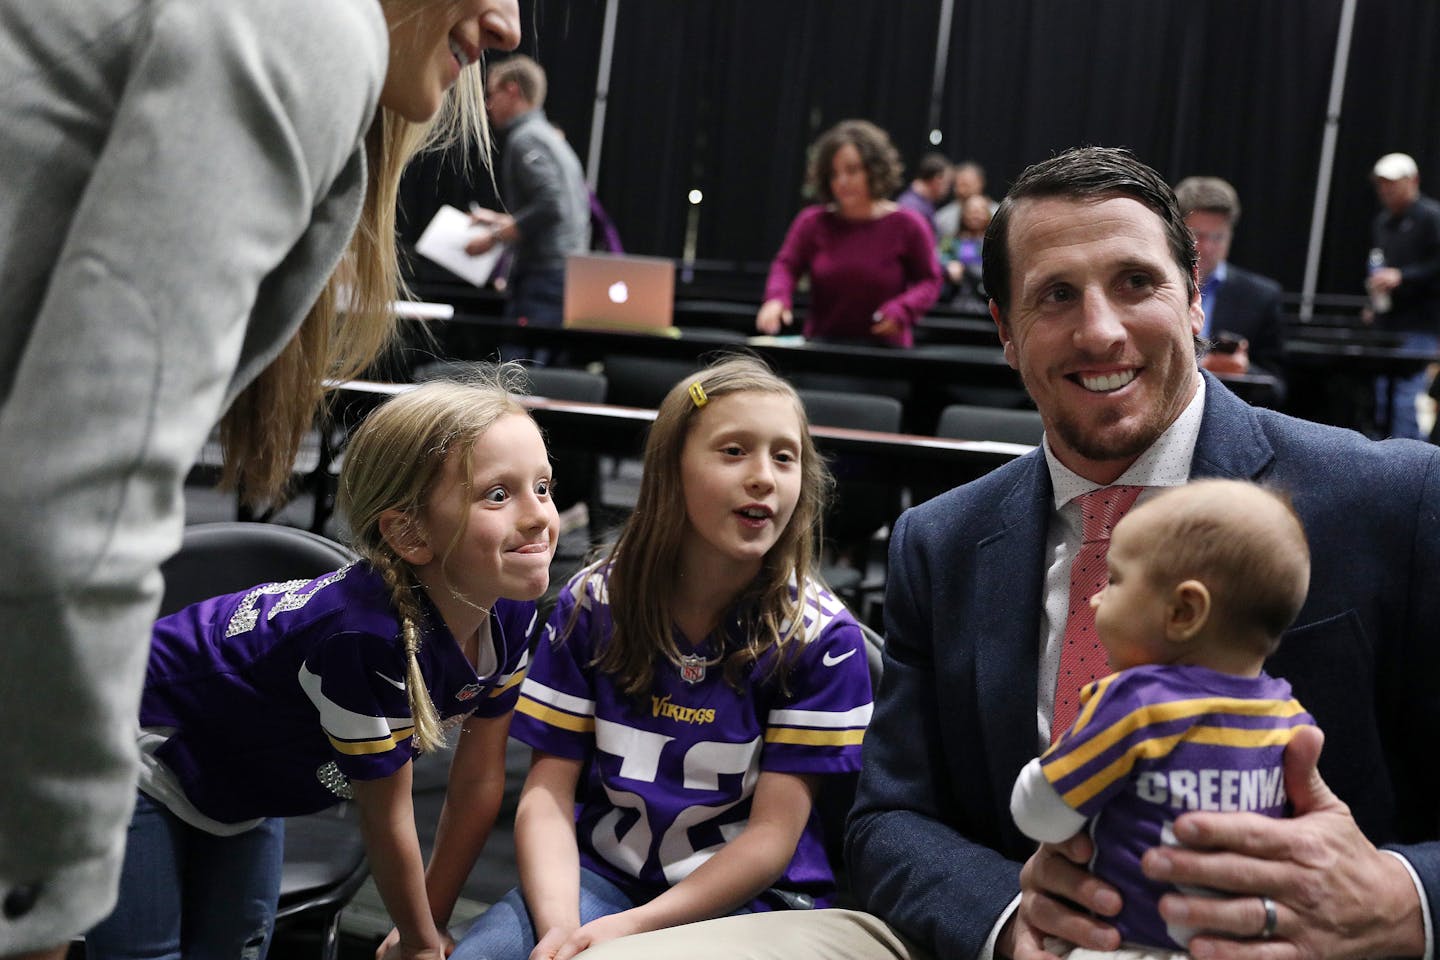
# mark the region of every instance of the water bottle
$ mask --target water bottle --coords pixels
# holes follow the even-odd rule
[[[1390,293],[1372,290],[1370,292],[1370,304],[1376,314],[1386,314],[1391,310],[1392,302]],[[1381,248],[1376,247],[1371,249],[1368,256],[1368,275],[1372,276],[1386,265],[1384,253]]]

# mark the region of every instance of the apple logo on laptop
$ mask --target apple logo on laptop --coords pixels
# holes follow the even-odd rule
[[[608,287],[608,296],[611,302],[617,304],[622,304],[628,301],[629,295],[628,285],[623,281],[617,281]]]

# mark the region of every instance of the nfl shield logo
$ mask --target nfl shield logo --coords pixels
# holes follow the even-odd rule
[[[482,690],[480,683],[473,683],[464,687],[456,693],[456,698],[462,702],[470,700],[477,696]]]
[[[702,682],[706,676],[707,661],[704,657],[692,654],[681,655],[679,670],[680,676],[683,681],[692,685]]]

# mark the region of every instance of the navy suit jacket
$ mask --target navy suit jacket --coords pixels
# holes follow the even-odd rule
[[[845,845],[852,886],[864,906],[943,958],[973,958],[1019,887],[1020,866],[1036,847],[1011,822],[1008,799],[1016,775],[1037,750],[1036,687],[1046,543],[1053,491],[1042,453],[1038,450],[903,514],[893,531],[885,608],[887,631],[883,675]],[[1207,373],[1207,394],[1191,475],[1255,480],[1289,491],[1313,549],[1308,601],[1266,670],[1287,679],[1327,736],[1320,772],[1377,845],[1400,845],[1426,885],[1432,916],[1440,916],[1440,845],[1437,841],[1440,718],[1440,449],[1411,441],[1372,442],[1354,433],[1247,406]]]
[[[1226,280],[1217,288],[1210,325],[1211,337],[1224,332],[1245,338],[1249,343],[1248,351],[1252,366],[1279,379],[1283,390],[1284,374],[1282,351],[1281,309],[1282,289],[1278,282],[1227,262]]]

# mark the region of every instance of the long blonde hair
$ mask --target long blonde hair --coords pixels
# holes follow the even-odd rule
[[[424,616],[417,592],[422,589],[411,565],[400,556],[381,532],[381,515],[396,509],[417,525],[425,505],[442,476],[452,455],[458,457],[458,474],[466,503],[471,496],[472,454],[475,441],[499,419],[508,414],[528,415],[511,390],[519,383],[514,367],[477,372],[475,382],[433,381],[385,402],[367,417],[351,436],[339,481],[338,506],[348,521],[351,545],[384,579],[400,622],[407,663],[407,692],[415,725],[415,744],[424,752],[443,744],[442,728],[417,662]],[[440,555],[443,574],[452,551],[464,536],[466,511],[456,531]]]
[[[381,106],[364,140],[368,173],[359,224],[341,263],[295,334],[277,357],[239,395],[221,420],[220,436],[225,458],[221,486],[237,490],[246,504],[260,507],[283,499],[300,442],[322,410],[326,394],[325,379],[352,379],[367,370],[393,341],[398,321],[390,304],[403,294],[396,247],[396,209],[401,176],[409,161],[422,150],[440,150],[459,144],[465,157],[477,146],[487,169],[490,165],[489,133],[484,106],[484,78],[479,68],[464,70],[434,119],[416,124]]]
[[[596,661],[627,695],[636,695],[652,686],[657,655],[678,665],[681,655],[674,637],[673,585],[686,528],[686,507],[680,463],[687,435],[699,409],[691,398],[691,387],[697,382],[710,400],[734,393],[757,391],[776,395],[792,403],[801,427],[801,482],[798,502],[786,528],[764,558],[761,571],[738,602],[745,621],[745,645],[724,654],[724,675],[733,688],[740,689],[740,677],[771,648],[777,648],[776,666],[783,680],[790,645],[802,635],[804,595],[815,565],[823,511],[833,481],[812,440],[804,408],[793,387],[756,358],[744,354],[720,360],[672,388],[660,406],[645,446],[641,484],[636,505],[606,561],[613,634]]]

